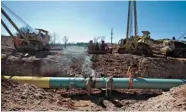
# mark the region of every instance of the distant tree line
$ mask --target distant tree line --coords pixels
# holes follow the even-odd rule
[[[66,45],[71,46],[75,46],[88,47],[88,43],[86,42],[78,42],[76,43],[70,42]]]

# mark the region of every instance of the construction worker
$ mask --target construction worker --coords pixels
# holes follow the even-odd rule
[[[45,36],[42,32],[41,35],[42,39],[46,38],[45,37]]]
[[[109,49],[107,43],[106,45],[105,41],[102,40],[100,47],[101,52],[102,51],[105,51]]]
[[[88,53],[92,53],[94,51],[94,47],[93,42],[94,41],[90,40],[88,46]]]
[[[132,66],[131,64],[130,71],[133,76],[133,77],[137,78],[135,77],[141,77],[139,73],[138,67],[137,64],[133,64]]]
[[[175,37],[172,37],[172,40],[176,40]]]
[[[105,51],[105,43],[102,39],[101,43],[100,48],[101,51]]]
[[[104,52],[107,52],[112,53],[112,47],[110,47],[105,43],[106,42],[102,40],[102,42],[100,46],[100,50]]]
[[[100,43],[96,42],[95,49],[95,51],[99,51],[99,44]]]

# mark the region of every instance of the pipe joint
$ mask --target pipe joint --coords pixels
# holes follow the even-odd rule
[[[113,82],[113,76],[110,76],[106,82],[106,95],[107,97],[112,95],[112,90],[114,89]]]
[[[96,83],[96,80],[91,77],[90,76],[86,83],[86,86],[89,97],[90,96],[92,91],[92,88],[94,88]]]
[[[74,88],[75,88],[75,82],[74,81],[69,83],[69,88],[68,86],[69,89]]]

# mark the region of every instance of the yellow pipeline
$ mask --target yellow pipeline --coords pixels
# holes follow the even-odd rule
[[[27,77],[23,76],[12,76],[14,77],[8,76],[3,76],[4,78],[13,80],[20,83],[24,83],[33,84],[41,88],[50,88],[49,83],[49,79],[51,78],[47,77],[33,77],[25,76]]]

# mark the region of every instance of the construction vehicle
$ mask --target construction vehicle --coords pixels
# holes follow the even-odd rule
[[[161,51],[163,55],[173,57],[186,58],[186,43],[179,41],[179,39],[184,38],[184,34],[185,36],[186,34],[185,32],[183,35],[174,40],[164,40],[163,43],[163,49],[162,47]]]
[[[93,40],[90,40],[88,44],[88,54],[105,54],[109,53],[112,54],[112,48],[108,46],[105,42],[105,41],[102,40],[100,45],[98,42],[93,43]]]
[[[108,46],[108,43],[107,45],[103,39],[102,39],[100,44],[98,43],[98,39],[101,37],[95,38],[94,37],[94,42],[93,44],[93,40],[90,40],[88,44],[88,53],[91,54],[105,54],[109,53],[112,54],[113,49],[112,44],[113,46],[112,42],[113,34],[113,28],[111,28],[111,45]]]
[[[121,54],[128,53],[142,55],[146,55],[150,56],[154,54],[153,53],[150,47],[151,47],[152,41],[151,43],[150,36],[150,32],[148,31],[142,31],[143,35],[144,36],[138,36],[137,31],[137,14],[136,5],[136,1],[129,1],[128,4],[128,11],[127,28],[126,37],[125,39],[121,39],[118,44],[119,44],[119,46],[118,53]],[[132,27],[132,12],[134,12],[134,35],[129,36],[129,33],[133,32],[131,31]]]
[[[1,6],[1,12],[11,25],[15,28],[19,35],[15,36],[13,34],[2,19],[1,18],[1,22],[6,31],[8,32],[11,37],[13,37],[13,41],[15,49],[19,52],[30,53],[28,54],[35,55],[37,57],[46,57],[48,54],[49,49],[50,51],[49,42],[50,38],[48,34],[48,31],[41,29],[35,29],[40,32],[36,33],[30,33],[29,30],[26,32],[22,32],[12,20],[9,15],[5,12],[5,11]],[[15,15],[15,13],[14,13],[2,3],[4,7],[5,8],[11,12]]]

